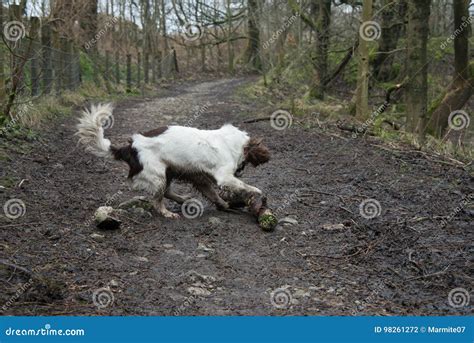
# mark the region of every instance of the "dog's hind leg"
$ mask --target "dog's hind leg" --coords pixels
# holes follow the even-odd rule
[[[187,195],[179,195],[169,188],[166,191],[164,196],[169,199],[174,201],[180,204],[182,204],[187,200],[191,198],[191,196]]]
[[[179,215],[168,210],[165,205],[164,201],[164,197],[169,187],[169,182],[167,182],[166,170],[166,166],[156,160],[155,163],[151,164],[134,178],[133,183],[136,189],[142,189],[147,191],[153,195],[152,203],[156,211],[165,217],[175,219],[180,217]]]

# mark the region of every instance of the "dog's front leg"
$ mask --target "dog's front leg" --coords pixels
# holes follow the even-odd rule
[[[205,197],[213,203],[214,203],[218,210],[225,210],[229,209],[229,204],[221,198],[217,192],[213,188],[211,183],[195,183],[194,185],[196,189],[202,193]]]
[[[181,195],[176,193],[172,190],[169,187],[165,193],[165,198],[172,200],[178,203],[178,204],[182,204],[187,200],[191,199],[192,197],[189,195]]]
[[[255,187],[247,184],[237,178],[231,172],[229,173],[224,171],[216,174],[216,179],[218,186],[222,187],[226,187],[235,192],[241,192],[261,195],[262,191]]]

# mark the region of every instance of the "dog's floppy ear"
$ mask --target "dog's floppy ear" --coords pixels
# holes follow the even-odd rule
[[[248,143],[246,147],[244,148],[245,160],[250,163],[255,167],[261,164],[268,162],[270,158],[270,152],[266,146],[262,142],[264,138],[251,138]]]

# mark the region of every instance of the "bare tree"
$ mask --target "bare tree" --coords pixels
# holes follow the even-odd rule
[[[453,5],[455,34],[454,43],[455,58],[454,63],[454,73],[451,84],[439,103],[434,105],[431,111],[431,118],[428,131],[438,137],[441,137],[448,126],[448,119],[451,112],[462,109],[473,93],[474,78],[474,63],[469,64],[469,38],[470,24],[466,22],[469,17],[469,0],[454,0]]]
[[[362,119],[368,116],[368,95],[369,73],[369,59],[368,44],[367,40],[363,37],[359,40],[358,59],[359,57],[358,68],[358,73],[356,95],[356,117]],[[372,17],[372,7],[373,5],[372,0],[364,0],[363,4],[362,17],[362,25],[370,21]]]
[[[248,39],[249,39],[247,48],[246,57],[247,62],[253,68],[260,71],[262,67],[260,53],[260,21],[259,19],[260,15],[260,11],[257,0],[248,0]]]
[[[408,80],[406,87],[406,96],[407,126],[408,130],[414,133],[418,133],[422,140],[427,122],[427,65],[427,43],[428,39],[430,10],[431,0],[411,0],[408,5],[407,49],[407,69],[406,67]]]

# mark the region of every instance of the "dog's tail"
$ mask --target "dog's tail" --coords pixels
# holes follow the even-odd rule
[[[104,128],[109,128],[113,123],[113,118],[112,114],[113,110],[112,104],[109,103],[105,104],[92,105],[90,110],[88,109],[83,110],[82,115],[77,126],[78,132],[75,134],[79,136],[79,143],[83,144],[86,150],[99,157],[108,158],[114,158],[110,140],[105,138],[104,137]]]

